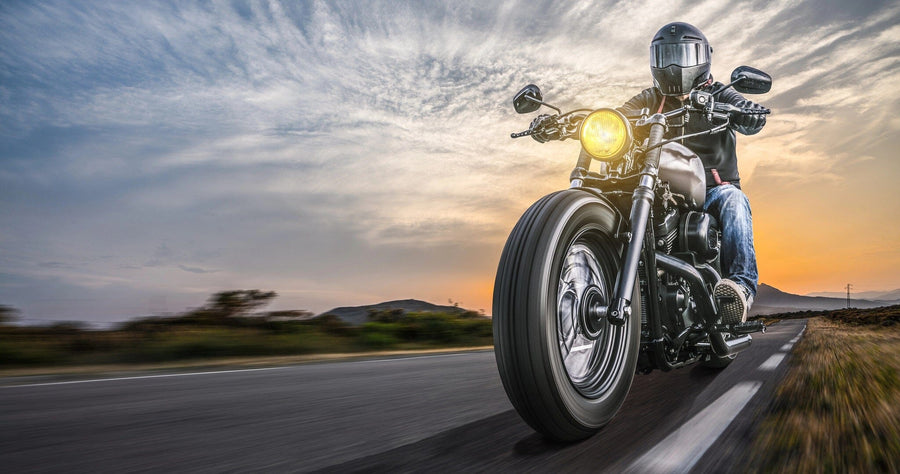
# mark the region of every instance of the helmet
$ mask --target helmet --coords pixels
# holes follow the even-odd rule
[[[663,26],[654,36],[650,45],[650,64],[655,86],[666,96],[679,96],[687,94],[696,87],[706,82],[710,76],[710,59],[712,51],[706,38],[700,30],[690,24],[679,22],[675,22]]]

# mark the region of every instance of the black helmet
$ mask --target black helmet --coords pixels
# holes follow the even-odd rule
[[[664,26],[654,36],[650,46],[651,70],[655,85],[665,96],[680,96],[688,93],[693,89],[707,81],[710,74],[710,59],[712,51],[706,38],[700,30],[690,24],[679,22],[675,22]]]

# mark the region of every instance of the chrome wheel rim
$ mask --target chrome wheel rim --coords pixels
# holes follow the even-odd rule
[[[624,350],[627,343],[627,326],[614,326],[605,321],[600,321],[591,332],[585,327],[583,313],[589,305],[586,299],[598,300],[608,305],[612,298],[615,278],[615,269],[611,254],[602,251],[604,247],[596,244],[606,236],[593,232],[585,232],[575,238],[566,251],[559,277],[557,296],[557,340],[562,361],[567,375],[574,388],[586,398],[601,398],[614,386],[622,371]]]

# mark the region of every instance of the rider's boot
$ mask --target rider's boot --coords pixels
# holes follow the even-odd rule
[[[728,279],[722,279],[716,285],[714,291],[714,298],[716,299],[719,309],[719,315],[723,324],[729,325],[746,322],[749,309],[753,301],[753,296],[749,289],[740,284]]]

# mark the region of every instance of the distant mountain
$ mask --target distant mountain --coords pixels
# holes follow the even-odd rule
[[[369,310],[381,311],[399,309],[405,312],[432,312],[461,313],[468,310],[455,306],[445,306],[437,305],[423,301],[412,299],[406,300],[400,300],[384,302],[370,305],[351,307],[339,307],[325,312],[317,316],[323,316],[328,314],[335,315],[345,322],[354,325],[360,325],[368,321]]]
[[[808,296],[803,296],[787,293],[765,284],[760,284],[754,304],[751,308],[750,315],[760,315],[807,310],[830,310],[846,308],[847,304],[846,296],[842,297]],[[858,308],[872,308],[897,303],[897,301],[887,301],[881,300],[875,301],[864,299],[850,299],[850,306]]]
[[[767,284],[761,283],[758,288],[757,296],[750,312],[750,316],[809,310],[819,311],[841,309],[847,307],[846,295],[836,297],[820,296],[803,296],[784,292]],[[352,325],[360,325],[368,321],[368,317],[370,310],[380,311],[398,309],[408,312],[440,312],[461,313],[468,310],[455,306],[437,305],[420,300],[406,299],[361,306],[335,308],[317,315],[316,317],[331,314]],[[900,304],[900,290],[895,290],[891,292],[873,292],[879,299],[850,299],[851,306],[857,308],[871,308],[896,304]]]
[[[876,301],[895,301],[900,300],[900,289],[894,289],[896,290],[884,291],[877,291],[857,292],[851,291],[851,297],[861,299]],[[806,296],[834,297],[837,298],[846,298],[846,292],[817,292],[807,294]]]

